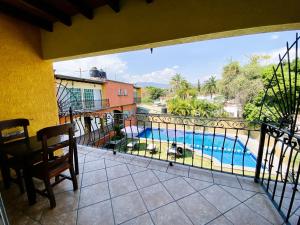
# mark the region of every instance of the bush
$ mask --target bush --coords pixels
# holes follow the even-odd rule
[[[185,116],[197,116],[206,118],[223,116],[225,115],[222,109],[222,105],[214,103],[211,103],[205,100],[191,99],[186,99],[184,100],[180,98],[176,98],[169,100],[167,103],[168,110],[171,114]]]

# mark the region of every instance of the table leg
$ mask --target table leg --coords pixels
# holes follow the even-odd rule
[[[78,175],[79,173],[78,157],[77,145],[77,141],[75,136],[74,140],[75,138],[74,143],[74,156],[75,170],[75,174]]]
[[[32,205],[36,203],[36,195],[34,183],[31,175],[30,170],[29,168],[24,168],[24,179],[26,188],[27,196],[29,203],[29,205]]]

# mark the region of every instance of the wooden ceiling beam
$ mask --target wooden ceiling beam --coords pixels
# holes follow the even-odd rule
[[[4,2],[0,2],[0,12],[2,12],[6,14],[16,18],[27,22],[33,25],[51,32],[53,31],[53,23],[43,18],[39,17],[24,10],[18,8],[10,4]]]
[[[107,4],[117,13],[120,12],[120,0],[106,0]]]
[[[93,19],[94,17],[93,8],[87,4],[82,0],[68,0],[68,2],[72,4],[80,13],[89,19]]]
[[[37,0],[24,0],[25,2],[38,9],[54,17],[64,24],[68,26],[71,26],[72,24],[71,17],[66,14],[62,11],[54,7],[50,4],[43,1]]]

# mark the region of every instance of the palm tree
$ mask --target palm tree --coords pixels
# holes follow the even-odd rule
[[[179,85],[178,90],[177,88],[177,93],[180,98],[185,99],[189,96],[189,92],[192,87],[191,86],[186,80],[182,80]]]
[[[182,99],[186,99],[191,97],[195,97],[197,93],[196,89],[185,79],[178,74],[176,75],[175,75],[171,81],[172,84],[173,82],[172,88],[173,86],[173,93],[177,93],[175,94]]]
[[[211,76],[208,81],[205,82],[204,88],[205,92],[210,94],[211,99],[212,99],[212,95],[216,93],[217,89],[217,81],[215,76]]]
[[[179,89],[181,83],[184,79],[181,74],[178,73],[176,74],[172,77],[170,81],[171,89],[172,92],[177,91],[175,90]]]

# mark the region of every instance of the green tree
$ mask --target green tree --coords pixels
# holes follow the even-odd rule
[[[180,98],[185,99],[192,97],[192,98],[195,97],[197,92],[187,80],[183,79],[180,83],[178,89],[177,88],[176,93]]]
[[[210,94],[212,100],[212,95],[216,93],[217,91],[217,81],[215,76],[211,76],[208,81],[205,82],[204,87],[203,87],[206,93],[206,94]]]
[[[146,87],[146,90],[148,94],[150,100],[151,99],[152,101],[157,99],[165,95],[166,94],[166,90],[165,89],[149,86],[150,87]]]
[[[198,79],[197,87],[197,91],[200,92],[201,90],[201,85],[199,80]]]
[[[242,71],[241,71],[245,77],[249,80],[252,80],[261,79],[261,76],[262,70],[265,68],[259,63],[263,60],[269,59],[271,57],[264,55],[253,55],[249,57],[249,62],[245,65],[242,67]]]
[[[192,98],[196,96],[197,95],[197,91],[192,85],[192,84],[187,81],[184,77],[179,74],[176,74],[176,75],[172,77],[170,81],[170,85],[171,89],[170,92],[174,94],[178,97],[183,99]]]
[[[260,110],[262,110],[263,117],[266,117],[274,122],[281,124],[285,118],[281,115],[286,115],[284,111],[289,110],[286,102],[292,102],[295,98],[294,93],[300,91],[300,78],[296,79],[297,85],[295,82],[295,76],[296,62],[294,59],[290,64],[290,69],[288,64],[284,64],[282,73],[280,68],[276,73],[278,78],[274,79],[274,71],[273,67],[276,67],[276,65],[269,65],[261,69],[261,82],[263,86],[262,88],[256,88],[255,93],[252,98],[247,101],[244,107],[244,111],[243,115],[246,120],[250,121],[257,120],[260,114]],[[291,79],[291,85],[288,83]],[[290,108],[293,104],[289,104]],[[285,86],[283,80],[285,80]],[[283,94],[278,94],[281,92]],[[297,63],[300,65],[300,62]],[[298,65],[297,68],[298,71]]]
[[[223,67],[222,78],[219,83],[219,87],[220,91],[225,97],[226,100],[232,99],[235,97],[235,93],[234,88],[232,85],[233,80],[238,76],[241,74],[241,67],[238,61],[232,61]]]
[[[176,74],[171,78],[170,83],[171,88],[171,92],[175,92],[178,88],[179,90],[182,81],[185,80],[181,74],[178,73]]]
[[[167,104],[168,110],[171,114],[183,116],[195,116],[202,117],[206,118],[213,117],[223,116],[222,106],[218,104],[207,102],[209,101],[194,99],[195,98],[187,99],[182,99],[178,97],[168,100]]]

